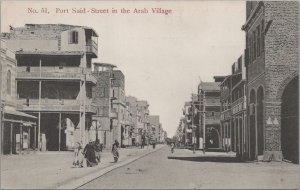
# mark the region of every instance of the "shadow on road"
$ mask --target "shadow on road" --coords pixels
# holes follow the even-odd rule
[[[241,161],[235,157],[220,157],[212,156],[190,157],[180,157],[172,156],[168,156],[168,159],[172,159],[188,161],[203,162],[217,162],[234,163],[240,163],[243,161]]]

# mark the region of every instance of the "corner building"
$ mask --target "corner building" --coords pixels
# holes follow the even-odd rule
[[[91,63],[93,58],[97,58],[98,52],[98,36],[92,28],[80,26],[57,24],[27,24],[23,27],[11,28],[9,33],[3,33],[2,38],[6,41],[7,47],[16,52],[17,65],[16,66],[17,74],[16,78],[17,100],[18,105],[21,105],[20,111],[36,116],[38,119],[37,137],[39,150],[65,150],[72,149],[75,142],[81,141],[84,144],[89,141],[89,137],[88,132],[91,125],[91,116],[96,112],[92,104],[92,87],[96,84],[97,80],[91,75]]]
[[[299,4],[295,1],[246,1],[246,22],[242,28],[246,33],[246,40],[245,61],[247,77],[247,124],[250,135],[248,136],[249,140],[248,155],[251,160],[258,159],[262,159],[266,161],[273,160],[280,160],[285,159],[293,162],[298,163],[299,135],[299,130],[298,121],[299,117],[298,98],[298,86],[299,80],[298,66],[299,60],[298,33],[299,29],[298,22]]]

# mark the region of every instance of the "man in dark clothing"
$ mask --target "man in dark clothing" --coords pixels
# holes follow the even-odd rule
[[[84,149],[83,153],[86,159],[87,163],[87,165],[88,167],[92,167],[98,164],[97,160],[96,162],[95,150],[92,142],[91,142],[87,144]]]

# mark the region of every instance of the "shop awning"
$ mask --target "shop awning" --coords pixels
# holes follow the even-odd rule
[[[17,116],[25,117],[33,119],[37,119],[37,117],[24,113],[19,111],[6,109],[4,107],[4,114],[9,114]]]

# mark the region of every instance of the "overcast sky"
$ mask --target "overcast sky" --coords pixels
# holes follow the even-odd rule
[[[173,136],[179,123],[185,101],[189,101],[192,92],[196,93],[197,88],[200,78],[204,81],[213,81],[213,76],[230,74],[231,66],[244,51],[244,33],[241,28],[245,21],[245,1],[125,1],[89,1],[62,1],[58,2],[22,1],[1,1],[1,32],[8,32],[10,24],[14,27],[22,26],[27,23],[51,24],[70,24],[88,26],[94,28],[99,35],[98,59],[93,61],[113,63],[125,74],[125,87],[126,95],[131,95],[143,100],[148,100],[150,107],[150,115],[160,115],[162,126],[168,133],[169,137]],[[109,13],[100,14],[84,13],[71,13],[72,8],[101,9],[108,9]],[[171,9],[172,13],[168,15],[162,14],[153,14],[151,8]],[[41,12],[41,8],[47,8],[50,13],[28,13],[28,8],[33,8]],[[149,13],[139,14],[131,13],[135,8],[142,9],[146,8]],[[56,8],[63,9],[69,9],[68,13],[62,14],[56,13]],[[121,8],[132,10],[129,14],[120,13]],[[118,13],[111,14],[111,8],[117,9]]]

